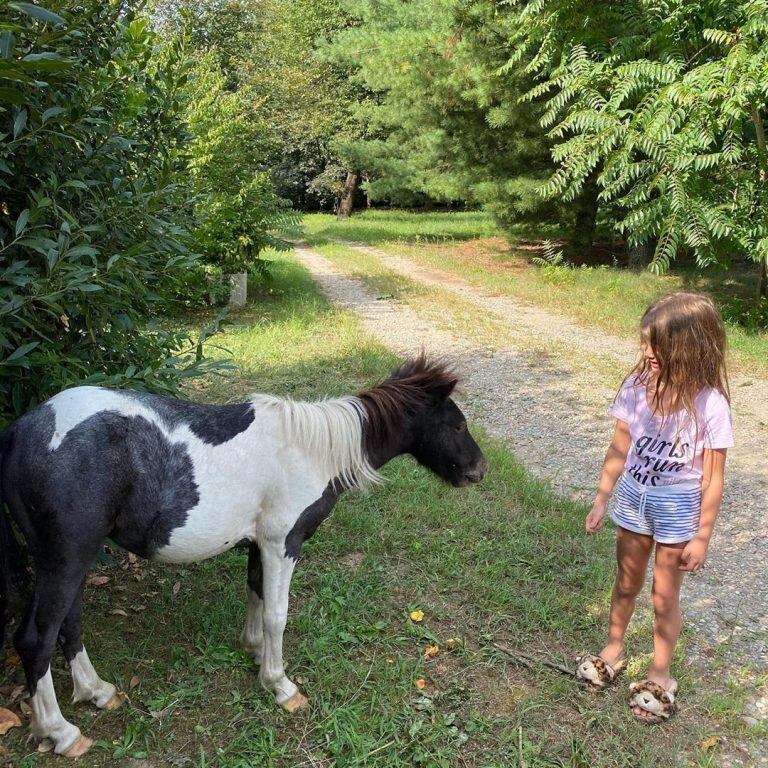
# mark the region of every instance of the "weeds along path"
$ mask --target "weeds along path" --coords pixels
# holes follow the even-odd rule
[[[372,292],[361,279],[347,275],[334,262],[306,246],[298,245],[295,251],[325,294],[333,301],[356,313],[370,332],[399,353],[411,353],[421,348],[454,358],[465,378],[458,396],[474,420],[483,424],[490,435],[505,440],[531,473],[550,482],[559,492],[586,499],[593,490],[613,426],[608,409],[618,383],[608,376],[602,384],[586,360],[600,356],[628,368],[633,360],[631,342],[579,327],[571,321],[537,308],[521,307],[509,297],[493,296],[450,273],[429,269],[376,248],[343,241],[344,245],[363,249],[392,271],[456,294],[477,306],[478,313],[490,313],[502,319],[521,340],[520,347],[508,342],[492,347],[476,343],[465,333],[449,332],[424,319],[411,307]],[[684,605],[694,653],[702,663],[714,656],[765,669],[768,658],[768,590],[764,590],[765,564],[768,560],[768,529],[765,516],[768,482],[766,447],[768,443],[768,381],[735,377],[733,394],[738,446],[729,453],[726,496],[706,569],[686,580]],[[532,335],[544,344],[551,340],[555,354],[531,354],[528,340]],[[768,703],[765,710],[754,712],[768,718]],[[563,355],[563,345],[573,352]]]

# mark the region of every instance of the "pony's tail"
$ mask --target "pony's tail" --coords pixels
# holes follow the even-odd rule
[[[3,493],[3,466],[5,458],[12,444],[13,436],[11,429],[7,429],[0,434],[0,652],[4,648],[7,630],[13,615],[12,602],[12,594],[22,587],[27,578],[22,550],[11,525],[10,517],[5,507],[5,501]]]

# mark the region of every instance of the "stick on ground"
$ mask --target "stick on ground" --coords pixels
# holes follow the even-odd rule
[[[567,675],[573,677],[575,676],[575,671],[564,666],[545,659],[539,659],[528,655],[516,650],[501,642],[494,642],[494,647],[501,651],[522,665],[533,670],[537,664],[541,664]]]

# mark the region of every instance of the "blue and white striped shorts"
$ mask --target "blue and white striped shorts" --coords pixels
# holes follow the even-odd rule
[[[696,536],[699,526],[701,499],[701,486],[699,482],[677,484],[653,487],[647,487],[640,484],[626,472],[620,478],[614,498],[614,504],[611,517],[615,524],[636,533],[652,536],[656,542],[667,544],[675,544],[689,541]]]

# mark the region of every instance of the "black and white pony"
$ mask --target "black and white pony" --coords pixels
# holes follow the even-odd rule
[[[465,417],[450,397],[458,379],[445,364],[420,356],[405,363],[384,382],[355,396],[302,403],[258,393],[242,404],[208,405],[129,391],[84,386],[62,391],[0,433],[0,492],[30,552],[36,574],[34,592],[14,636],[31,697],[33,735],[53,740],[56,753],[79,757],[92,743],[60,714],[49,666],[58,640],[72,672],[75,702],[89,701],[106,710],[121,705],[122,695],[96,674],[81,640],[81,593],[86,573],[107,537],[133,553],[158,562],[185,563],[212,557],[245,540],[249,544],[247,619],[241,640],[260,667],[260,681],[290,713],[308,702],[285,673],[282,652],[291,576],[302,546],[327,516],[344,489],[380,481],[377,470],[397,455],[405,453],[457,487],[481,480],[488,462],[467,429]],[[15,533],[2,513],[3,596],[3,638],[7,619],[8,578]]]

